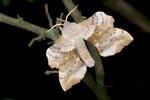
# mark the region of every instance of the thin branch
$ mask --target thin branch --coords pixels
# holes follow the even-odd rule
[[[45,35],[47,34],[48,31],[32,39],[29,43],[28,46],[31,47],[34,42],[37,41],[44,39]],[[49,25],[50,27],[53,27],[53,22],[48,10],[48,4],[46,4],[44,6],[45,7],[45,12],[48,20],[49,22]],[[60,35],[59,31],[57,31],[56,29],[51,30],[52,33],[55,33],[55,36],[57,36],[58,39]],[[57,34],[56,34],[57,33]]]
[[[56,70],[47,70],[46,72],[45,70],[45,75],[56,74],[58,74],[58,71]]]
[[[42,40],[43,37],[45,37],[45,33],[42,34],[34,38],[29,42],[28,47],[31,47],[34,42],[37,41]]]
[[[64,15],[63,11],[62,13],[61,13],[59,18],[62,19]]]
[[[17,18],[13,18],[1,13],[0,14],[0,22],[5,23],[9,25],[11,25],[16,27],[21,28],[26,30],[37,34],[40,35],[46,32],[48,29],[35,25],[23,20],[20,22],[21,21]],[[53,40],[57,40],[58,39],[57,35],[58,34],[53,32],[53,31],[49,32],[45,35],[48,39],[49,38]]]
[[[53,24],[53,21],[49,12],[48,8],[48,4],[45,4],[45,11],[47,18],[49,22],[49,26],[51,27],[55,26]],[[53,34],[54,32],[57,37],[58,38],[61,36],[60,31],[57,29],[59,27],[56,27],[56,29],[50,30],[53,31]]]
[[[62,21],[64,14],[63,12],[61,13],[59,18],[56,18],[56,24],[62,24],[62,22],[66,21],[64,20]]]
[[[46,4],[44,5],[45,9],[45,13],[49,22],[49,26],[52,27],[53,26],[53,22],[49,13],[48,6],[48,4]]]

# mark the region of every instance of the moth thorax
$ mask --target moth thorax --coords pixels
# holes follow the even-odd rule
[[[62,30],[62,34],[65,39],[74,40],[79,37],[79,34],[81,29],[79,24],[75,23],[71,22],[73,23],[66,22],[68,23],[65,23]]]

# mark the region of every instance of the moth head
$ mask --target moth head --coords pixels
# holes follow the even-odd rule
[[[62,31],[61,31],[64,38],[68,39],[72,40],[70,39],[77,38],[78,35],[77,34],[79,33],[80,29],[80,25],[76,23],[72,22],[66,22],[68,23],[64,23]]]

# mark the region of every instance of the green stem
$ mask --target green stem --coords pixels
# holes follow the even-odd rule
[[[23,20],[21,20],[23,22],[21,22],[20,23],[20,19],[16,18],[13,18],[1,13],[0,14],[0,22],[2,22],[16,27],[24,29],[37,34],[40,35],[46,32],[48,29],[35,25]],[[52,39],[53,40],[57,40],[58,39],[58,35],[52,31],[49,31],[51,32],[47,32],[49,33],[45,35],[46,37]]]
[[[104,71],[102,62],[99,52],[95,46],[91,43],[87,41],[86,40],[86,44],[89,51],[95,62],[95,66],[93,67],[95,67],[96,81],[97,83],[102,85],[103,87],[104,85]]]
[[[87,72],[83,80],[85,84],[89,87],[96,96],[98,100],[111,100],[109,96],[107,95],[105,87],[101,85],[96,84],[96,83],[93,78],[90,74],[91,73]]]

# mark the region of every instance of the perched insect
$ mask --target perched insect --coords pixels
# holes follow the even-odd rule
[[[106,14],[104,12],[98,11],[89,18],[79,23],[71,22],[66,21],[63,25],[63,29],[61,30],[62,34],[62,35],[58,41],[53,45],[47,49],[46,54],[46,55],[48,59],[48,63],[51,68],[55,68],[59,70],[59,80],[62,87],[64,91],[68,90],[70,88],[74,85],[80,82],[83,78],[86,72],[87,68],[87,67],[91,67],[94,66],[95,62],[91,56],[85,44],[85,40],[89,41],[90,42],[97,47],[98,50],[101,56],[105,57],[114,55],[114,54],[118,53],[133,40],[132,36],[126,31],[122,29],[116,28],[113,25],[114,20],[113,17]]]

